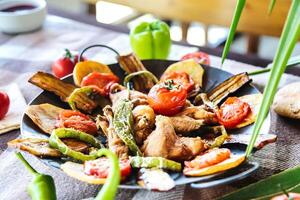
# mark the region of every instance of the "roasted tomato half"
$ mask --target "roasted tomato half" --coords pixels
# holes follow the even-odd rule
[[[104,96],[108,96],[110,87],[113,83],[117,83],[119,82],[119,78],[113,74],[107,73],[93,72],[89,74],[82,79],[81,86],[92,86],[90,85],[96,86],[99,88],[100,94]]]
[[[190,75],[185,72],[178,72],[175,71],[168,73],[161,77],[161,81],[165,81],[169,79],[173,80],[175,84],[181,85],[181,86],[189,92],[193,89],[195,84]]]
[[[104,157],[95,160],[89,161],[84,162],[84,172],[85,174],[94,176],[98,178],[107,178],[110,171],[110,166],[111,164],[109,159]],[[124,177],[128,176],[131,172],[130,160],[119,160],[119,163],[121,172],[121,176]]]
[[[192,53],[189,53],[185,55],[180,59],[183,60],[190,59],[192,58],[197,62],[201,64],[204,64],[209,65],[210,63],[209,55],[203,52],[196,52]]]
[[[221,106],[218,112],[217,111],[217,116],[219,123],[223,125],[227,128],[233,128],[245,119],[251,110],[250,105],[236,97],[229,97]]]
[[[180,85],[174,83],[174,81],[169,79],[152,87],[148,95],[148,102],[149,104],[153,109],[156,113],[169,116],[172,115],[176,114],[181,111],[181,110],[184,106],[186,102],[187,96],[187,91]]]
[[[196,169],[200,169],[211,166],[215,165],[229,158],[230,158],[231,153],[229,149],[223,148],[220,149],[218,148],[214,149],[213,149],[202,155],[197,156],[194,160],[190,161],[185,161],[185,166],[189,168]]]
[[[87,116],[83,114],[78,111],[68,110],[63,110],[59,115],[56,127],[63,128],[73,128],[80,131],[93,135],[97,135],[97,127],[94,121],[93,121]]]

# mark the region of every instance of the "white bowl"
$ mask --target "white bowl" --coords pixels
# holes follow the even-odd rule
[[[41,27],[46,17],[47,12],[46,7],[46,1],[44,0],[4,0],[2,1],[0,0],[0,31],[11,34],[27,32],[35,30]],[[20,6],[21,5],[30,5],[35,7],[32,9],[13,12],[5,12],[1,11],[2,10],[16,6]]]

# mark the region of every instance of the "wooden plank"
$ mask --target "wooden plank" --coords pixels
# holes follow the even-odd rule
[[[230,25],[236,2],[236,0],[158,0],[150,0],[145,3],[145,1],[137,0],[103,0],[108,2],[115,3],[131,7],[141,12],[147,13],[151,13],[157,16],[167,19],[178,20],[184,22],[190,22],[195,21],[210,25],[211,24],[228,27]],[[292,0],[278,0],[271,16],[267,15],[269,0],[248,0],[243,13],[238,27],[238,31],[251,33],[254,34],[261,34],[266,35],[279,36],[281,32],[291,1]],[[82,0],[91,3],[96,3],[98,0]]]

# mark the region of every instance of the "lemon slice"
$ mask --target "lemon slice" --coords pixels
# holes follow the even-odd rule
[[[69,176],[84,182],[91,184],[104,184],[106,180],[105,178],[99,178],[92,176],[87,175],[84,173],[84,169],[83,164],[76,163],[68,161],[68,162],[65,163],[61,165],[61,169]]]
[[[193,170],[185,168],[183,171],[183,173],[187,176],[202,176],[209,175],[224,171],[234,168],[240,165],[245,159],[245,155],[231,155],[231,157],[215,165],[200,169],[197,169]]]
[[[108,66],[104,64],[98,62],[92,61],[83,61],[78,63],[77,63],[73,71],[73,77],[75,85],[80,86],[82,79],[89,74],[96,71],[96,72],[105,73],[112,73],[112,72]]]

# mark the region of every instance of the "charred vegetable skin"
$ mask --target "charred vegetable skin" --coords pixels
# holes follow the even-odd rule
[[[56,191],[54,181],[52,177],[48,175],[38,173],[25,159],[22,155],[21,153],[16,153],[16,155],[23,163],[28,170],[34,177],[32,181],[28,186],[27,189],[28,193],[32,199],[33,200],[56,200]]]
[[[230,94],[233,93],[239,89],[246,84],[250,82],[251,82],[251,80],[247,74],[248,73],[242,73],[231,77],[220,84],[210,92],[209,92],[208,96],[209,100],[213,102],[216,106],[218,104]]]
[[[113,126],[117,134],[120,138],[128,147],[133,154],[138,156],[142,155],[142,154],[134,139],[132,131],[133,131],[133,117],[132,110],[133,106],[131,102],[127,100],[120,100],[119,104],[115,107],[114,111]]]
[[[67,102],[68,102],[68,98],[76,88],[74,85],[66,83],[57,78],[50,74],[42,72],[38,72],[32,76],[29,80],[29,82],[47,91],[52,92],[61,98],[62,101]],[[80,94],[76,96],[73,100],[76,101],[76,107],[82,111],[89,113],[90,113],[98,106],[97,102],[96,102],[84,93],[80,93]]]
[[[143,71],[147,71],[147,70],[142,63],[135,55],[131,53],[131,54],[120,56],[118,57],[118,61],[122,69],[129,75],[133,73]],[[144,74],[139,75],[141,76],[136,76],[132,78],[133,86],[135,90],[142,92],[147,92],[152,88],[156,81],[152,78],[148,78],[150,77]]]
[[[130,158],[131,166],[135,168],[157,168],[169,170],[174,171],[181,171],[181,164],[177,162],[160,157],[144,157],[136,156]]]
[[[84,161],[89,160],[93,160],[97,158],[97,155],[94,154],[86,155],[80,152],[71,149],[60,139],[63,138],[73,138],[87,143],[91,145],[96,148],[101,148],[102,146],[100,142],[97,139],[90,135],[80,131],[74,129],[68,128],[59,128],[54,130],[53,131],[49,139],[49,143],[52,148],[58,149],[61,153],[77,160]]]

